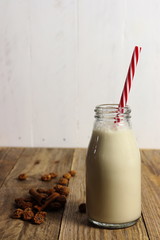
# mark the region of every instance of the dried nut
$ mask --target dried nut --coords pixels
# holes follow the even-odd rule
[[[57,176],[57,174],[53,172],[48,174],[51,175],[51,178],[56,178]]]
[[[52,179],[50,174],[46,174],[42,176],[41,175],[41,180],[44,181],[50,181]]]
[[[48,197],[44,203],[41,207],[42,210],[46,209],[51,203],[52,202],[56,200],[56,199],[60,194],[57,192],[53,192],[52,194],[48,196]]]
[[[31,202],[32,203],[36,201],[31,197],[27,197],[23,199],[25,200],[23,201],[27,202]]]
[[[33,210],[39,211],[38,212],[42,210],[42,206],[36,205],[33,206]]]
[[[17,209],[16,209],[12,215],[12,218],[17,219],[21,218],[22,214],[23,214],[23,210],[19,208]]]
[[[59,202],[63,205],[65,205],[66,201],[66,196],[65,195],[61,195],[56,198],[56,202]]]
[[[60,185],[56,185],[54,188],[56,192],[61,193],[59,194],[67,196],[69,193],[69,188],[65,186]]]
[[[42,193],[38,193],[36,189],[32,188],[29,190],[29,192],[31,195],[40,205],[44,203],[45,200],[48,196],[48,194]]]
[[[50,195],[54,192],[56,191],[53,189],[49,189],[45,191],[47,192],[46,193],[49,195]]]
[[[47,196],[53,193],[54,191],[54,189],[48,189],[38,188],[37,191],[39,193],[48,194],[45,196]]]
[[[68,172],[72,175],[70,176],[75,176],[76,175],[76,171],[72,170]]]
[[[49,206],[51,210],[58,210],[62,208],[64,206],[59,202],[52,202]]]
[[[71,178],[71,174],[69,173],[67,173],[63,175],[63,177],[69,180]]]
[[[22,198],[17,198],[16,200],[15,198],[15,202],[17,206],[18,207],[22,209],[31,208],[32,208],[33,204],[30,202],[24,202],[26,201]]]
[[[22,181],[27,179],[27,175],[25,174],[21,174],[17,177],[19,178],[17,179]]]
[[[48,212],[42,211],[39,213],[44,217],[46,217],[47,213]]]
[[[87,204],[83,203],[79,205],[79,212],[84,213],[86,213],[86,205]]]
[[[68,183],[68,179],[64,178],[60,178],[58,182],[58,184],[63,185],[67,185]]]
[[[39,193],[47,193],[47,190],[43,188],[38,188],[37,191]]]
[[[34,214],[31,208],[26,208],[23,213],[23,219],[26,220],[31,220],[34,216]]]
[[[37,212],[34,217],[33,220],[34,223],[36,224],[40,224],[44,222],[45,220],[46,214],[48,213],[41,211],[39,212]]]
[[[24,198],[16,198],[15,201],[16,204],[22,201],[24,201]]]

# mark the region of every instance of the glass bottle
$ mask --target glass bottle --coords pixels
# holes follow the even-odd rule
[[[136,221],[140,218],[141,212],[141,163],[139,150],[137,146],[136,140],[131,127],[131,115],[130,117],[131,110],[129,106],[119,109],[117,104],[105,104],[95,107],[95,117],[96,118],[87,154],[86,163],[86,201],[88,221],[100,227],[109,228],[121,228],[130,226],[136,223]]]

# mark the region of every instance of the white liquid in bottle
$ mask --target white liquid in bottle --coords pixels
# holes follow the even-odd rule
[[[125,126],[115,129],[111,127],[107,128],[102,125],[101,127],[93,130],[86,161],[86,196],[87,212],[89,220],[97,222],[103,225],[117,227],[125,227],[125,223],[133,222],[139,218],[141,214],[141,172],[140,155],[134,135],[132,131],[129,127]],[[133,224],[126,224],[126,226]]]

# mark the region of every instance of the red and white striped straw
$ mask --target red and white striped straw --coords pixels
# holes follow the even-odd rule
[[[139,56],[141,51],[141,47],[135,46],[132,56],[128,71],[124,86],[121,97],[119,104],[119,108],[121,108],[125,107],[127,102],[131,86],[134,76],[137,63],[138,63]]]

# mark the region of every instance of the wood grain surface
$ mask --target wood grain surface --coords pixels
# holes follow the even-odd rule
[[[143,150],[141,151],[142,167],[142,212],[148,235],[152,240],[160,239],[160,150]]]
[[[7,240],[27,240],[31,239],[36,240],[46,239],[63,240],[95,240],[103,239],[112,240],[148,240],[146,239],[156,240],[160,239],[160,207],[159,203],[160,197],[160,150],[141,150],[142,162],[142,216],[136,225],[125,229],[113,230],[102,229],[96,228],[88,224],[86,214],[79,213],[78,208],[79,204],[85,201],[85,165],[86,149],[69,149],[35,148],[0,148],[0,192],[1,196],[0,201],[0,239]],[[52,187],[56,179],[48,183],[40,181],[40,177],[42,174],[54,171],[60,176],[64,173],[72,169],[77,170],[77,175],[71,179],[69,184],[70,192],[65,209],[57,212],[52,212],[48,214],[45,223],[39,226],[30,224],[27,222],[11,219],[10,215],[14,207],[14,199],[17,197],[22,197],[26,195],[30,187]],[[23,172],[27,173],[29,177],[26,181],[21,182],[17,180],[17,176]]]

